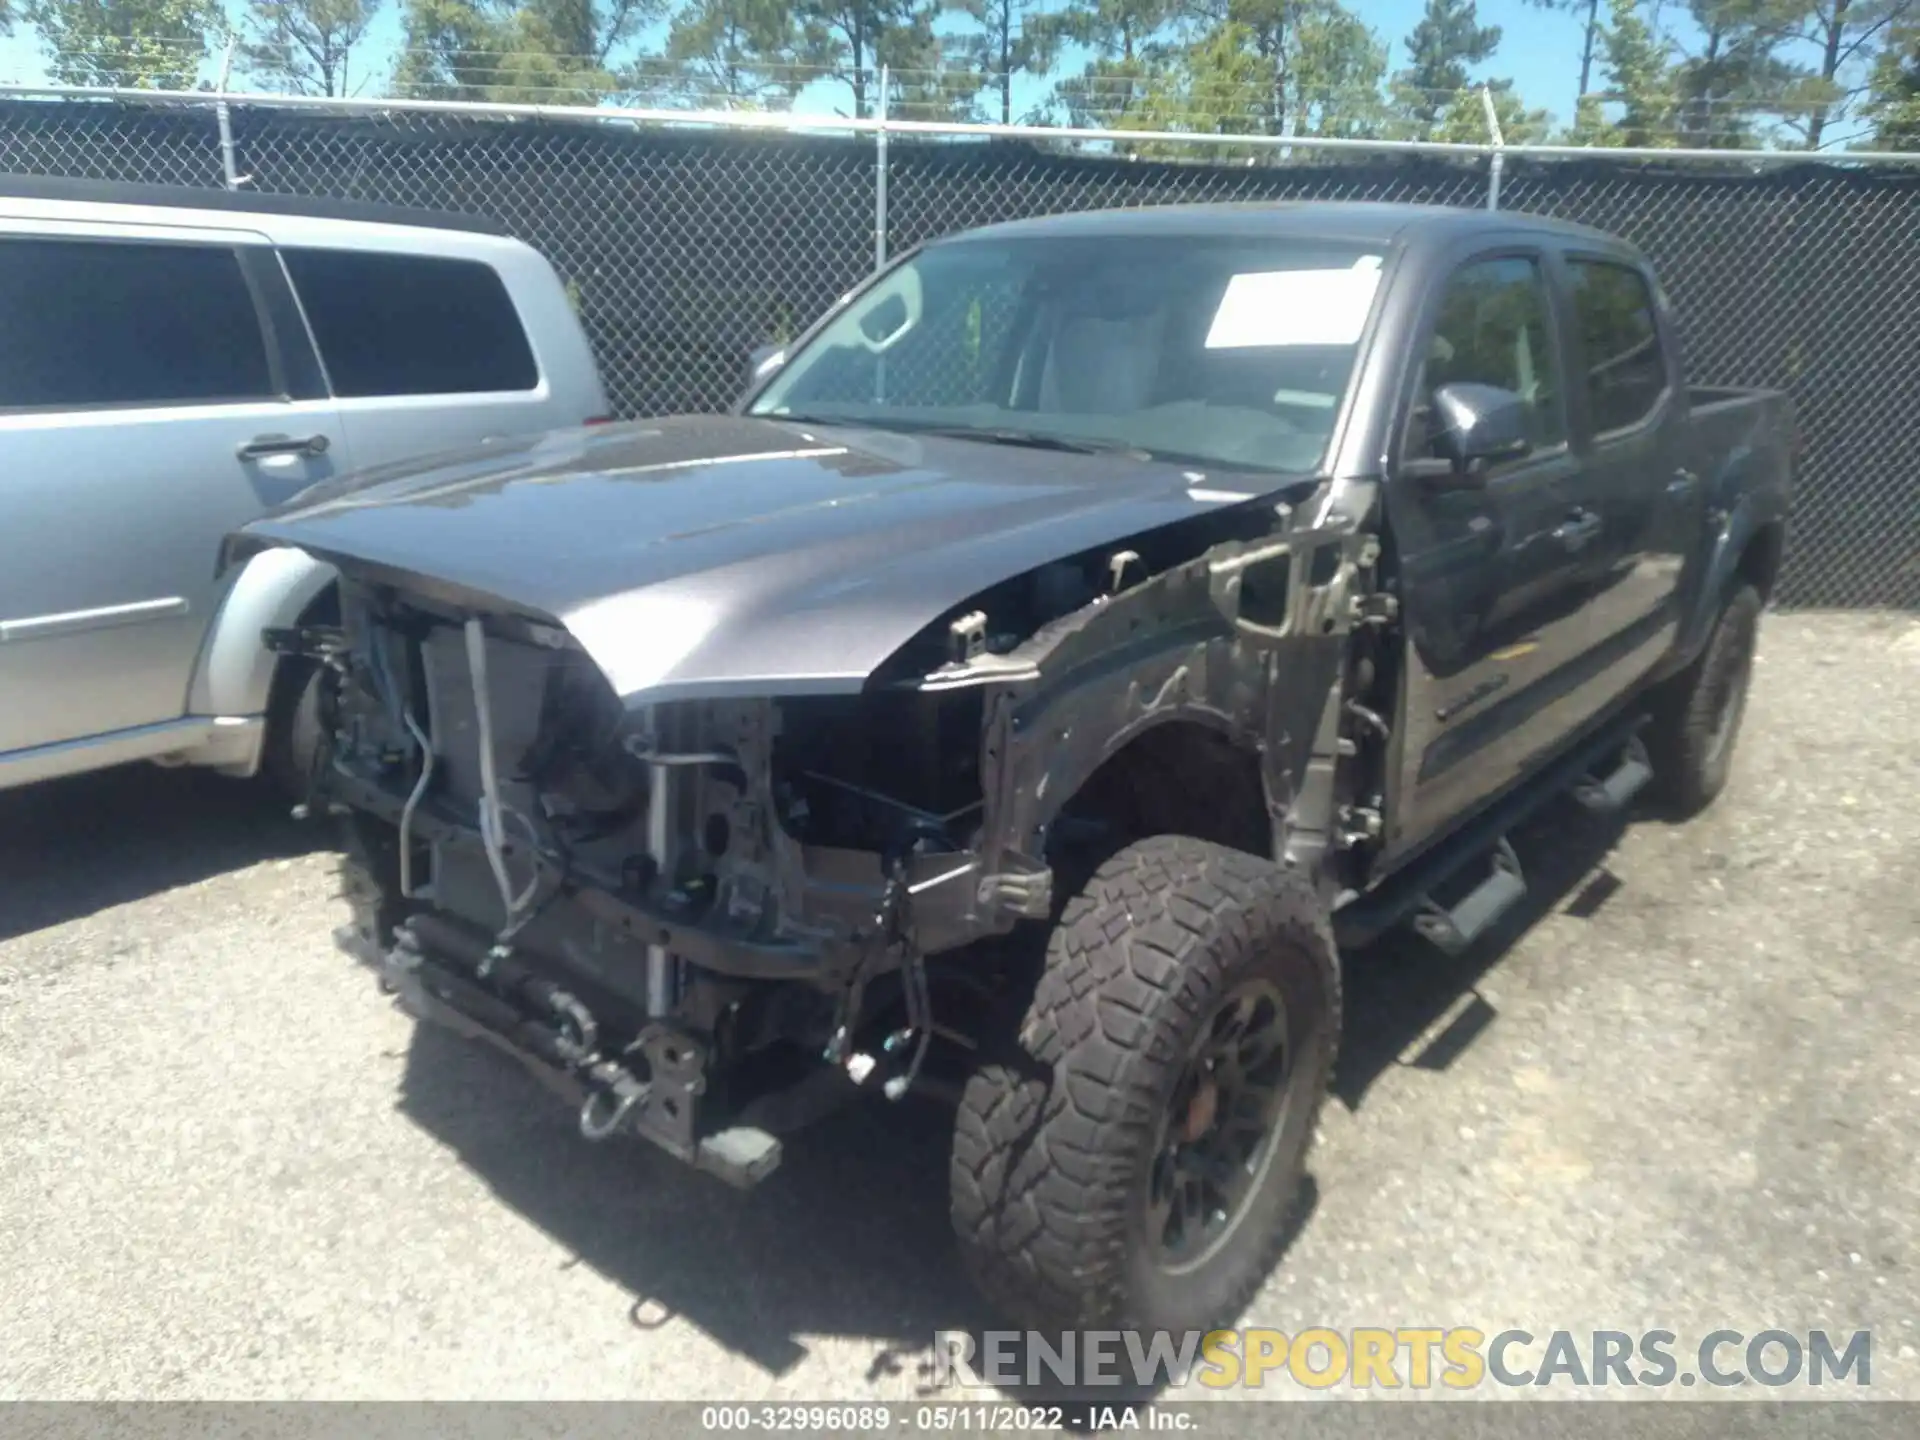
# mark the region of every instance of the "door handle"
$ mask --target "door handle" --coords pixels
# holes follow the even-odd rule
[[[1587,511],[1579,511],[1553,530],[1553,537],[1570,551],[1577,551],[1584,548],[1600,535],[1602,528],[1602,521],[1600,515]]]
[[[245,462],[277,455],[296,455],[315,457],[325,454],[331,444],[325,434],[317,433],[307,437],[299,438],[275,434],[257,436],[237,447],[237,456]]]
[[[1699,482],[1699,476],[1688,468],[1681,468],[1676,470],[1666,489],[1670,495],[1682,495],[1693,489]]]

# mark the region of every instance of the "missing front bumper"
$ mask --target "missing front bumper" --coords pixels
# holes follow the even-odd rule
[[[603,1053],[595,1018],[577,998],[488,948],[485,942],[445,919],[421,914],[400,925],[393,945],[375,961],[384,983],[410,1014],[501,1050],[520,1062],[547,1088],[578,1109],[582,1138],[598,1141],[629,1132],[737,1188],[750,1188],[777,1168],[782,1154],[779,1138],[758,1126],[734,1124],[702,1133],[701,1098],[706,1088],[705,1051],[696,1040],[662,1026],[650,1026],[617,1053]],[[362,959],[375,959],[349,940],[343,940]]]

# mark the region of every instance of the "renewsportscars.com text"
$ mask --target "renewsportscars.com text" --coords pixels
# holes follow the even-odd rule
[[[1503,1331],[1489,1333],[1470,1327],[1311,1327],[1292,1334],[1265,1328],[1187,1332],[1090,1331],[1055,1333],[1009,1331],[936,1332],[932,1377],[937,1386],[1004,1389],[1041,1385],[1154,1387],[1257,1388],[1287,1385],[1318,1391],[1343,1386],[1360,1389],[1467,1390],[1490,1384],[1508,1387],[1603,1387],[1870,1386],[1873,1342],[1869,1331],[1716,1330],[1689,1341],[1667,1330]]]

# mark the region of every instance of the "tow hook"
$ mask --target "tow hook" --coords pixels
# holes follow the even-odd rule
[[[599,1142],[610,1138],[622,1128],[632,1112],[646,1096],[648,1087],[623,1067],[606,1061],[588,1073],[597,1084],[585,1097],[579,1115],[579,1132],[588,1142]]]

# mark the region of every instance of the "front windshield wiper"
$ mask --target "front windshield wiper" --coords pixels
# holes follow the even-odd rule
[[[762,417],[790,423],[878,430],[1085,455],[1119,455],[1143,461],[1162,457],[1142,447],[1117,441],[1104,441],[1008,427],[981,427],[922,423],[908,418],[889,416],[832,416],[770,412]]]
[[[1011,428],[978,428],[962,426],[915,426],[912,433],[985,443],[1087,455],[1122,455],[1141,460],[1154,459],[1152,453],[1140,447],[1115,441],[1100,441]]]

